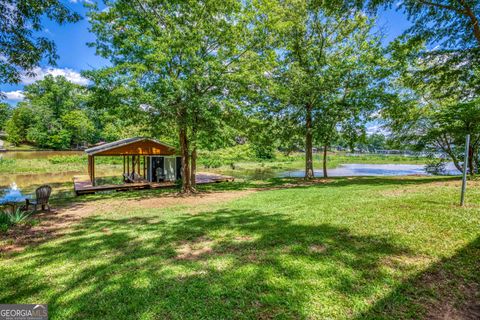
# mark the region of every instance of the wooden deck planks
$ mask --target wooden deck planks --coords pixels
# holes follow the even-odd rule
[[[119,184],[110,184],[93,186],[88,176],[76,176],[73,178],[74,186],[74,190],[77,195],[87,194],[91,194],[96,192],[105,191],[109,191],[113,190],[118,191],[123,191],[145,189],[153,189],[174,187],[176,183],[172,182],[162,182],[158,183],[154,182],[144,182]],[[203,174],[199,173],[196,177],[197,184],[204,184],[235,181],[233,177],[220,175],[216,174]]]

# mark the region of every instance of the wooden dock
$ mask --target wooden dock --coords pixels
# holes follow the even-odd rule
[[[176,186],[175,182],[168,181],[166,182],[139,182],[135,183],[113,184],[109,184],[93,186],[88,175],[83,175],[81,176],[74,176],[73,180],[75,195],[90,194],[103,191],[123,191],[149,189],[170,188]],[[205,184],[234,181],[234,178],[230,176],[226,176],[215,174],[208,174],[200,173],[196,175],[196,184]]]

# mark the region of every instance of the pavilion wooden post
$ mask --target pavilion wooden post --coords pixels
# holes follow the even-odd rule
[[[89,179],[92,180],[92,156],[90,155],[88,155],[88,171]]]
[[[128,176],[130,175],[129,160],[129,156],[126,156],[127,171],[128,172],[126,172]]]
[[[146,158],[147,157],[143,156],[143,178],[146,179],[147,179],[146,174]]]
[[[89,176],[93,187],[94,185],[95,187],[95,163],[94,156],[89,155],[88,158],[88,170]]]
[[[126,171],[125,173],[126,165],[125,154],[124,156],[123,154],[123,175],[125,175]]]
[[[137,157],[137,172],[139,176],[141,175],[140,166],[140,155],[135,156]]]

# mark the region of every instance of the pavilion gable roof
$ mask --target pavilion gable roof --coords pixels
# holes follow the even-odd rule
[[[139,137],[134,137],[103,144],[85,150],[86,153],[91,156],[98,155],[110,156],[133,155],[176,155],[177,153],[175,148],[169,145],[154,139]]]

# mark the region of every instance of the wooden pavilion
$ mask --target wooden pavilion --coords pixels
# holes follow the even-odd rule
[[[144,189],[168,187],[174,186],[176,181],[181,179],[181,168],[182,162],[175,148],[157,140],[147,138],[138,137],[121,140],[96,146],[85,150],[88,156],[88,176],[78,176],[74,177],[74,190],[77,195],[89,193],[94,193],[98,191]],[[119,184],[97,185],[96,180],[95,157],[116,156],[123,157],[123,184]],[[210,174],[199,174],[197,177],[197,183],[208,183],[226,181],[232,181],[234,178]]]
[[[95,186],[95,157],[102,156],[119,156],[123,157],[123,176],[125,182],[134,182],[141,179],[148,181],[152,180],[151,170],[155,169],[149,160],[155,156],[164,158],[167,157],[173,160],[176,165],[180,157],[176,157],[176,149],[166,144],[153,139],[137,137],[135,138],[130,138],[108,143],[85,150],[88,155],[88,173],[93,186]],[[177,170],[173,170],[173,180],[177,180]]]

